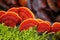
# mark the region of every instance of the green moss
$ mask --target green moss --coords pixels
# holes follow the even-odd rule
[[[19,28],[18,27],[12,28],[11,28],[7,26],[2,25],[4,24],[0,24],[0,40],[49,40],[50,35],[49,37],[50,34],[51,36],[51,33],[45,34],[48,32],[43,33],[42,35],[38,35],[38,32],[37,32],[35,27],[33,28],[28,29],[30,30],[24,30],[20,32]]]
[[[60,32],[56,32],[58,33],[55,33],[53,37],[54,37],[54,40],[60,40]]]

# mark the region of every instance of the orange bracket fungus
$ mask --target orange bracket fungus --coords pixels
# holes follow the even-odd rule
[[[20,31],[29,29],[30,27],[34,27],[36,24],[38,27],[39,22],[35,19],[32,19],[31,18],[24,20],[20,25]]]
[[[49,24],[45,21],[41,22],[40,22],[37,28],[37,32],[43,32],[48,31],[49,32],[51,28],[49,27],[51,27],[50,24]]]
[[[12,8],[11,8],[7,11],[9,12],[10,11],[18,13],[18,8],[14,7]]]
[[[16,13],[12,12],[6,12],[6,14],[2,15],[0,18],[0,22],[5,24],[5,25],[13,27],[19,22],[21,22],[21,19]]]
[[[30,18],[34,18],[33,19],[35,18],[34,14],[30,11],[31,10],[25,7],[20,7],[19,10],[19,17],[20,15],[23,20]]]
[[[60,31],[60,23],[59,22],[55,22],[54,24],[53,22],[52,28],[52,32],[56,32]]]
[[[4,13],[5,15],[5,11],[0,11],[0,15],[1,17]]]

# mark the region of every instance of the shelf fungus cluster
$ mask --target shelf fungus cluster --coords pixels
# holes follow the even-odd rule
[[[5,10],[7,10],[12,7],[20,7],[24,6],[22,7],[27,7],[33,11],[37,18],[41,18],[41,19],[50,21],[51,22],[57,22],[55,21],[60,22],[60,0],[0,0],[0,7]],[[17,8],[17,9],[18,9],[19,8]],[[14,10],[14,9],[13,8],[13,10]]]
[[[30,11],[31,10],[25,7],[21,7],[17,8],[14,7],[12,8],[7,11],[0,11],[0,23],[4,23],[5,25],[13,27],[17,25],[15,24],[19,24],[23,21],[29,18],[35,19],[33,18],[35,18],[34,14]]]
[[[0,11],[0,23],[4,23],[4,25],[14,28],[15,26],[17,26],[17,24],[19,24],[19,29],[21,32],[22,30],[28,30],[30,27],[35,27],[36,26],[36,30],[37,30],[37,32],[41,33],[40,32],[44,32],[47,31],[47,32],[57,32],[60,31],[60,22],[55,22],[55,23],[53,23],[53,24],[49,21],[38,18],[35,17],[34,13],[29,8],[26,8],[26,7],[18,7],[16,8],[16,7],[11,8],[8,11]],[[51,25],[52,24],[52,25]]]

